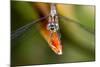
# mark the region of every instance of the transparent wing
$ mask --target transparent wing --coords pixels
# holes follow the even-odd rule
[[[50,15],[43,17],[34,21],[32,21],[32,22],[25,25],[21,27],[12,33],[11,34],[11,39],[14,39],[19,36],[31,27],[34,26],[32,25],[48,17]]]
[[[61,18],[67,21],[71,21],[71,22],[76,24],[83,28],[85,30],[93,34],[95,33],[88,30],[90,29],[88,29],[78,21],[65,17],[61,15],[57,15],[60,17],[58,18]]]
[[[21,27],[12,33],[11,34],[11,39],[14,39],[22,34],[26,31],[32,26],[34,26],[32,25],[48,17],[50,15],[43,17],[32,22]],[[84,26],[80,23],[78,23],[80,22],[75,20],[62,16],[63,15],[58,15],[60,19],[61,18],[67,21],[73,21],[71,22],[77,24],[85,30],[91,33],[94,33],[90,31]]]

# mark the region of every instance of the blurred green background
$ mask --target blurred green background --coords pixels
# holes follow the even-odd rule
[[[76,20],[78,20],[80,24],[81,24],[87,29],[85,29],[77,24],[76,22],[71,21],[61,18],[59,18],[59,22],[61,34],[61,40],[63,48],[63,54],[59,56],[60,55],[57,55],[52,51],[47,42],[44,38],[43,35],[41,35],[38,24],[41,23],[42,23],[42,21],[38,23],[33,25],[32,27],[19,37],[15,39],[11,40],[11,65],[29,65],[46,64],[64,63],[81,62],[90,61],[94,61],[95,59],[95,6],[91,5],[83,5],[65,4],[56,4],[58,13],[66,17]],[[15,1],[11,1],[11,32],[12,32],[16,30],[24,25],[29,23],[35,20],[40,18],[42,16],[40,15],[45,16],[47,14],[43,14],[43,12],[42,7],[43,9],[46,8],[47,10],[48,11],[44,10],[44,13],[49,12],[50,4],[48,3],[37,3],[33,2]],[[61,8],[62,6],[62,10]]]

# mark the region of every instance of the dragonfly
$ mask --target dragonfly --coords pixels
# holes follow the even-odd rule
[[[61,36],[59,24],[59,20],[58,17],[61,18],[65,19],[67,21],[71,21],[77,24],[85,29],[86,31],[91,32],[89,31],[88,30],[88,29],[83,26],[83,25],[78,22],[80,21],[73,20],[69,18],[63,16],[57,13],[56,6],[56,4],[52,3],[50,5],[50,14],[47,15],[49,16],[45,16],[40,18],[36,20],[21,27],[15,31],[11,33],[11,40],[15,39],[21,35],[26,31],[34,25],[32,24],[38,23],[38,22],[43,20],[47,18],[48,18],[48,22],[46,26],[46,28],[49,34],[49,45],[51,49],[52,49],[54,53],[58,55],[62,55],[63,54],[62,49]]]

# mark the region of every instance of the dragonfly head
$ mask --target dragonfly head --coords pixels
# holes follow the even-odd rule
[[[58,31],[59,27],[57,23],[50,23],[47,25],[47,29],[52,32],[54,32]]]

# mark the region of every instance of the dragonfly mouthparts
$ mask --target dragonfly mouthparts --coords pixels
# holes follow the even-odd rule
[[[60,50],[58,53],[58,55],[62,55],[62,51]]]

